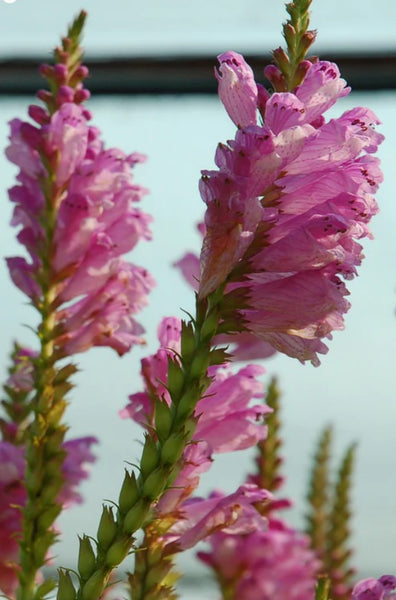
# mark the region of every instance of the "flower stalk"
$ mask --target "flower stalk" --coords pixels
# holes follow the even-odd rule
[[[212,349],[211,342],[217,331],[219,320],[218,306],[222,297],[222,288],[204,300],[197,300],[196,311],[196,318],[182,325],[180,356],[169,357],[167,389],[171,399],[169,407],[160,397],[157,398],[155,415],[156,431],[146,434],[140,463],[139,476],[126,471],[118,501],[118,509],[113,521],[109,524],[108,507],[104,506],[97,534],[95,557],[89,568],[80,569],[78,587],[75,598],[79,600],[95,600],[104,590],[112,572],[126,557],[132,550],[134,542],[134,534],[143,527],[147,527],[152,520],[151,507],[173,483],[180,469],[180,460],[184,449],[191,439],[197,423],[194,412],[197,403],[204,395],[211,381],[207,373],[209,366],[223,363],[225,359],[224,350]],[[63,589],[59,587],[57,600],[65,600]],[[133,589],[132,594],[138,593]]]

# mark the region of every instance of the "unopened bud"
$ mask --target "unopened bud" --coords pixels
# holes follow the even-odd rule
[[[182,369],[178,362],[172,357],[168,356],[168,379],[167,383],[169,391],[173,400],[176,402],[183,388],[184,382],[184,374]]]
[[[182,454],[185,446],[185,436],[184,432],[173,433],[165,442],[161,450],[161,460],[164,465],[170,464],[171,465],[176,463]]]
[[[119,565],[124,559],[127,555],[130,549],[132,542],[131,537],[130,536],[118,541],[111,545],[106,554],[106,563],[108,567],[113,568]]]
[[[143,477],[147,476],[157,467],[159,460],[159,451],[157,447],[157,443],[154,438],[147,434],[146,437],[142,455],[140,465],[141,472]]]
[[[165,401],[157,399],[156,403],[155,414],[155,426],[156,432],[160,441],[166,440],[169,435],[171,429],[172,423],[172,415],[169,407]]]
[[[142,491],[143,495],[153,501],[158,497],[165,487],[167,482],[167,474],[163,468],[159,467],[152,472],[144,482]]]
[[[114,539],[117,532],[117,525],[114,517],[112,508],[107,506],[103,506],[103,509],[97,533],[98,542],[101,549],[106,549],[110,546]]]
[[[91,576],[85,584],[82,591],[82,600],[97,600],[101,596],[104,589],[106,585],[108,577],[102,570],[98,570]]]
[[[91,576],[94,571],[96,563],[96,559],[94,551],[90,539],[86,536],[82,536],[84,537],[79,539],[79,543],[78,570],[80,574],[83,579],[87,579]]]
[[[139,529],[142,525],[147,514],[149,505],[145,499],[140,498],[135,504],[128,512],[125,517],[124,522],[123,528],[124,532],[130,535]]]
[[[57,596],[57,600],[76,600],[76,592],[70,576],[69,572],[65,572],[59,569],[59,575]]]
[[[181,354],[184,360],[189,362],[195,350],[195,337],[192,325],[191,323],[186,323],[182,320],[181,345]]]
[[[124,514],[129,511],[131,507],[133,507],[139,498],[139,491],[135,475],[132,471],[132,474],[125,470],[125,475],[123,483],[121,489],[118,502],[120,513]]]

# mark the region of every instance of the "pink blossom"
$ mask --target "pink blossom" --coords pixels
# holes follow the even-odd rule
[[[5,594],[12,596],[18,584],[17,573],[17,566],[19,551],[17,534],[21,529],[21,521],[22,517],[20,509],[26,503],[26,492],[23,483],[25,464],[23,456],[23,449],[5,441],[0,441],[0,448],[0,590]]]
[[[391,599],[396,597],[396,577],[391,575],[384,575],[377,580],[372,578],[368,578],[360,581],[353,588],[351,600],[384,600]]]
[[[204,171],[200,186],[201,195],[207,206],[205,217],[206,230],[200,258],[199,296],[203,298],[226,283],[223,308],[226,318],[223,328],[232,332],[252,334],[275,349],[304,361],[319,363],[317,354],[326,352],[327,348],[322,340],[343,327],[343,316],[350,306],[344,297],[349,293],[343,281],[353,278],[363,257],[359,239],[371,235],[367,225],[378,210],[374,195],[382,178],[378,159],[372,156],[384,137],[373,129],[380,122],[370,109],[356,108],[326,122],[323,113],[349,92],[335,64],[322,61],[309,65],[304,82],[292,93],[275,93],[262,104],[258,103],[250,70],[239,54],[227,53],[219,57],[221,74],[219,94],[232,119],[239,127],[234,140],[219,145],[215,159],[218,170]],[[194,263],[190,260],[180,265],[184,271]]]
[[[319,563],[314,554],[309,548],[309,538],[281,522],[270,518],[268,529],[262,527],[244,535],[232,535],[223,531],[215,532],[208,540],[211,546],[211,552],[200,552],[199,557],[215,571],[217,577],[230,600],[271,600],[275,598],[286,598],[290,600],[313,600],[314,592]]]
[[[261,528],[266,528],[266,521],[260,514],[253,505],[262,504],[268,501],[271,497],[270,493],[251,484],[244,484],[235,492],[227,496],[217,492],[211,494],[208,499],[194,498],[186,501],[180,507],[180,517],[163,538],[168,546],[167,550],[170,554],[191,548],[199,542],[218,531],[235,535],[247,534]]]
[[[30,261],[21,257],[12,257],[7,260],[13,282],[37,305],[43,292],[42,286],[50,286],[56,315],[58,337],[53,340],[59,356],[84,351],[94,345],[107,345],[122,355],[135,344],[141,344],[143,328],[133,318],[147,303],[147,296],[154,284],[152,277],[143,269],[125,261],[122,256],[133,249],[140,240],[151,238],[150,226],[151,218],[136,206],[146,193],[145,189],[135,183],[130,168],[144,159],[136,153],[128,155],[117,149],[106,149],[96,128],[89,125],[90,113],[80,104],[85,96],[70,88],[67,97],[59,91],[57,110],[51,115],[43,109],[29,111],[38,123],[37,127],[17,119],[11,122],[10,144],[6,151],[7,157],[19,167],[18,182],[9,192],[10,198],[15,205],[12,224],[20,228],[17,239],[28,250]],[[49,256],[51,263],[43,280],[43,268]]]
[[[18,539],[22,524],[22,514],[20,509],[25,506],[27,496],[24,484],[25,463],[24,448],[5,441],[0,441],[0,591],[12,597],[18,583],[17,575],[19,550]],[[87,465],[95,460],[90,447],[98,441],[93,437],[85,437],[64,442],[64,448],[67,453],[62,470],[64,479],[64,484],[60,493],[58,500],[66,508],[77,502],[81,502],[81,496],[77,490],[79,483],[88,476]]]
[[[80,483],[89,477],[89,471],[88,466],[97,460],[91,449],[92,445],[98,443],[98,439],[92,436],[77,438],[64,442],[63,448],[66,452],[66,456],[62,466],[62,472],[64,480],[63,486],[58,498],[58,501],[66,508],[76,503],[82,503],[82,497],[78,490]]]

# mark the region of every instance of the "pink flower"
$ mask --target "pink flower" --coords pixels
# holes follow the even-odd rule
[[[199,297],[204,297],[225,283],[223,330],[254,335],[280,352],[319,364],[317,354],[328,351],[322,339],[331,337],[332,331],[343,329],[343,316],[350,306],[345,297],[348,293],[343,280],[353,278],[363,257],[359,239],[369,235],[368,222],[378,210],[373,194],[382,180],[378,159],[371,156],[384,137],[372,127],[380,121],[368,108],[356,108],[345,112],[342,116],[326,122],[323,113],[349,92],[335,64],[322,61],[310,65],[303,83],[292,93],[275,93],[263,103],[256,94],[250,69],[239,55],[230,52],[219,57],[221,74],[219,94],[232,119],[239,127],[234,140],[218,147],[215,159],[218,171],[204,171],[200,186],[201,194],[207,206],[205,217],[206,230],[200,258]],[[180,265],[185,272],[190,261]]]
[[[144,158],[137,154],[127,155],[117,149],[106,149],[96,128],[89,125],[90,114],[80,103],[87,97],[80,88],[74,90],[60,86],[58,95],[51,100],[58,106],[53,114],[37,107],[31,107],[30,114],[37,122],[38,126],[15,119],[11,123],[10,144],[6,151],[7,157],[19,167],[18,184],[9,191],[10,200],[15,204],[12,224],[20,228],[18,239],[30,254],[30,261],[20,257],[12,257],[7,260],[12,280],[38,306],[45,290],[51,289],[52,307],[56,310],[57,334],[54,341],[57,357],[84,351],[94,345],[107,345],[122,355],[135,344],[141,344],[143,328],[133,318],[147,303],[147,296],[154,284],[152,277],[143,269],[125,261],[122,256],[133,249],[141,239],[151,239],[149,225],[152,219],[136,206],[146,193],[145,189],[135,183],[130,169]]]
[[[66,456],[62,466],[62,471],[64,482],[62,489],[57,500],[66,508],[76,503],[82,503],[82,496],[78,491],[78,487],[81,482],[89,477],[89,471],[88,466],[97,460],[91,449],[92,445],[98,443],[97,438],[90,436],[81,438],[77,438],[64,442],[63,448],[66,452]]]
[[[317,571],[320,564],[309,547],[309,538],[279,521],[270,518],[268,529],[262,527],[244,535],[234,535],[221,531],[213,534],[208,540],[211,546],[211,552],[200,552],[199,557],[214,570],[223,590],[230,600],[271,600],[275,598],[284,598],[290,600],[313,600]]]
[[[18,584],[17,573],[17,564],[19,552],[17,533],[21,531],[21,513],[20,508],[26,503],[26,492],[23,483],[25,464],[23,456],[23,449],[1,440],[0,445],[0,590],[5,594],[12,596]]]
[[[396,577],[391,575],[384,575],[377,580],[370,578],[359,581],[353,588],[351,600],[386,600],[396,597]]]
[[[186,501],[180,507],[180,517],[163,538],[167,546],[167,552],[171,554],[185,550],[194,546],[200,541],[220,530],[223,534],[232,534],[237,536],[250,533],[260,528],[265,528],[267,523],[253,505],[262,504],[272,497],[270,493],[251,484],[244,484],[235,492],[227,496],[217,492],[211,494],[209,499],[194,498]]]
[[[27,496],[24,484],[25,463],[24,448],[5,441],[0,441],[0,591],[12,597],[18,584],[17,574],[19,549],[18,544],[18,535],[21,530],[22,513],[20,509],[25,506]],[[65,442],[63,446],[67,453],[62,470],[64,479],[64,484],[59,496],[58,501],[68,508],[76,502],[81,502],[81,496],[77,490],[79,483],[88,476],[87,465],[95,460],[90,448],[97,440],[93,437],[86,437]]]

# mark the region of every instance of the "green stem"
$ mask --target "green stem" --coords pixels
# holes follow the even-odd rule
[[[140,465],[140,472],[137,478],[134,473],[126,473],[119,497],[117,515],[109,517],[109,507],[104,507],[100,524],[98,529],[96,551],[91,546],[87,550],[87,541],[80,545],[79,572],[78,588],[74,596],[70,595],[70,589],[60,585],[58,591],[58,600],[69,600],[76,598],[83,600],[95,600],[101,595],[107,584],[111,573],[131,551],[134,541],[133,534],[152,520],[151,507],[173,483],[179,471],[184,448],[192,438],[196,425],[194,411],[197,403],[203,396],[211,381],[207,374],[207,370],[210,365],[224,362],[225,352],[211,348],[211,342],[217,331],[219,320],[219,307],[223,294],[222,288],[196,304],[196,318],[182,325],[180,358],[168,358],[168,379],[167,388],[171,398],[170,407],[158,397],[155,418],[156,428],[155,435],[146,434]]]

